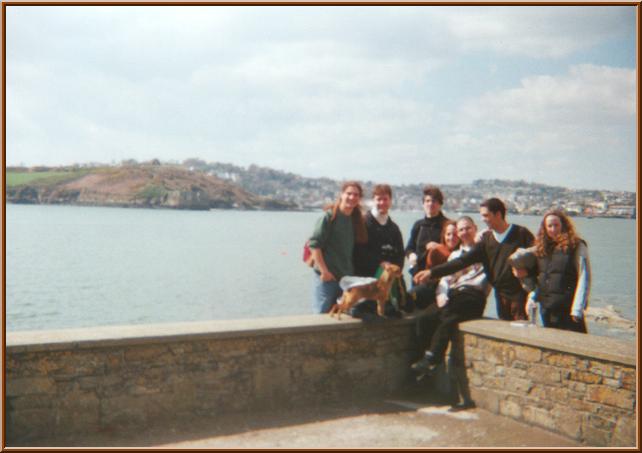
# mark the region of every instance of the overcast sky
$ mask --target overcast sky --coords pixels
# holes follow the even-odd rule
[[[192,157],[246,166],[253,163],[303,175],[394,183],[468,183],[477,178],[519,179],[568,187],[635,191],[636,174],[635,6],[496,6],[281,7],[161,6],[6,6],[7,70],[6,165],[49,165],[94,162],[117,163],[124,159],[179,161]]]

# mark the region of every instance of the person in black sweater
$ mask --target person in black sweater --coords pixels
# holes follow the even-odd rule
[[[377,272],[384,263],[391,263],[403,268],[405,258],[402,234],[398,226],[389,216],[389,210],[392,204],[392,188],[386,184],[378,184],[373,189],[373,198],[375,206],[364,215],[368,236],[366,244],[355,244],[354,257],[355,275],[365,277],[375,277]],[[376,312],[377,305],[375,301],[364,301],[354,307],[350,314],[354,317],[366,320],[372,320],[377,317]],[[401,316],[391,304],[386,304],[386,316]],[[402,279],[402,290],[405,291],[405,284]]]
[[[417,273],[414,277],[414,281],[417,285],[430,279],[437,279],[454,273],[476,263],[482,263],[489,282],[494,287],[498,318],[504,320],[523,320],[527,318],[524,308],[527,296],[526,292],[522,287],[518,278],[513,275],[511,266],[507,263],[508,257],[518,248],[528,248],[534,243],[534,236],[527,228],[514,224],[508,224],[505,219],[506,209],[502,201],[496,198],[490,198],[480,204],[480,215],[489,228],[482,236],[480,241],[468,252],[458,258],[438,266]]]
[[[440,245],[444,226],[449,219],[443,215],[441,210],[444,200],[441,190],[437,186],[428,185],[423,188],[423,205],[425,216],[414,223],[410,235],[405,251],[409,264],[409,272],[412,276],[426,268],[428,254]],[[421,285],[416,285],[413,279],[411,293],[411,303],[422,309],[434,303],[436,286],[436,282],[427,282]]]
[[[409,272],[413,275],[426,268],[426,260],[428,252],[440,243],[443,225],[448,219],[443,214],[441,209],[444,201],[443,195],[440,189],[435,186],[428,185],[423,188],[423,205],[425,217],[415,222],[411,230],[410,235],[405,251],[410,267]]]
[[[365,214],[365,222],[368,234],[368,241],[364,244],[355,245],[354,258],[355,272],[357,276],[374,277],[378,269],[383,263],[391,263],[403,268],[405,258],[402,235],[398,225],[389,217],[389,210],[392,204],[392,188],[386,184],[379,184],[374,187],[373,192],[374,207]]]

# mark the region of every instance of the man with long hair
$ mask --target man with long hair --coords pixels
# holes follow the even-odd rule
[[[319,313],[328,313],[342,293],[338,281],[344,276],[354,274],[353,257],[354,243],[365,243],[367,239],[367,232],[361,211],[360,203],[363,193],[362,185],[355,181],[347,181],[342,186],[340,196],[335,203],[326,207],[326,212],[317,222],[313,233],[309,240],[309,244],[314,264],[314,312]]]

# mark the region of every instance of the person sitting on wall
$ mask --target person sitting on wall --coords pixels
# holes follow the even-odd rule
[[[439,243],[431,247],[426,256],[426,260],[425,269],[430,269],[447,261],[450,254],[460,246],[460,240],[457,234],[457,229],[456,222],[447,219],[443,224],[442,232]],[[437,282],[429,280],[413,286],[409,292],[409,301],[420,309],[432,309],[435,302]]]
[[[432,374],[437,366],[443,363],[448,344],[455,333],[459,323],[463,321],[482,318],[490,289],[483,265],[479,263],[475,263],[453,274],[441,278],[438,285],[436,295],[436,306],[440,308],[436,315],[438,322],[435,331],[425,339],[418,339],[423,343],[431,344],[423,358],[410,366],[418,374]],[[450,254],[449,261],[458,259],[465,253],[469,252],[475,244],[475,238],[477,231],[474,221],[469,216],[463,216],[456,221],[457,234],[461,242],[461,247]],[[453,406],[452,411],[476,407],[466,392],[463,402]]]
[[[534,236],[527,228],[514,224],[510,224],[505,220],[506,208],[502,201],[496,198],[490,198],[480,204],[480,215],[490,229],[483,233],[480,240],[466,253],[441,265],[417,273],[414,278],[416,284],[455,273],[475,263],[482,263],[489,282],[495,289],[496,306],[499,319],[506,320],[527,320],[525,309],[527,294],[517,277],[513,275],[509,260],[510,255],[519,248],[528,248],[533,244]]]

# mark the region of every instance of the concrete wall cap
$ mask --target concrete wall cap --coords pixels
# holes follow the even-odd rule
[[[595,358],[627,365],[636,365],[637,352],[636,343],[608,337],[585,334],[537,326],[517,326],[507,321],[487,319],[462,322],[459,327],[461,332],[474,334],[490,338],[499,339],[550,350],[573,354],[590,358]]]
[[[271,317],[253,319],[202,321],[194,322],[108,326],[54,330],[8,332],[6,338],[6,351],[11,353],[93,348],[126,345],[173,342],[182,340],[232,338],[248,337],[281,333],[294,333],[328,331],[334,331],[344,329],[377,328],[385,328],[393,325],[413,322],[413,318],[396,320],[390,319],[385,322],[371,325],[345,315],[339,320],[328,315],[301,315],[303,316]]]

